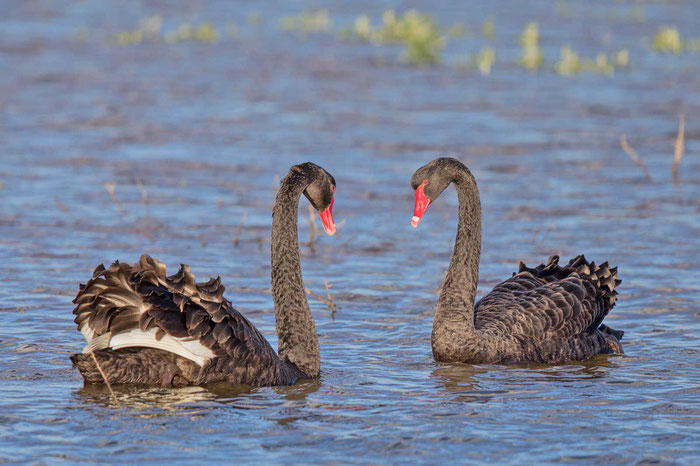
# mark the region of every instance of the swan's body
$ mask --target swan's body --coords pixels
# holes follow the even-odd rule
[[[412,223],[417,226],[429,204],[436,199],[451,182],[456,186],[459,198],[459,224],[452,260],[437,304],[432,333],[432,347],[435,360],[474,363],[506,363],[529,362],[553,363],[587,359],[599,353],[623,352],[619,340],[623,334],[601,323],[614,305],[617,293],[614,288],[618,285],[617,270],[604,263],[598,266],[589,262],[581,255],[571,260],[567,266],[559,267],[557,256],[552,256],[547,263],[532,269],[521,263],[520,271],[499,285],[474,305],[481,245],[481,209],[476,182],[468,168],[454,158],[437,159],[416,171],[411,183],[416,192],[416,206]]]
[[[335,181],[326,171],[310,162],[293,167],[282,181],[273,213],[272,246],[272,286],[279,346],[279,356],[254,326],[223,297],[224,289],[219,278],[197,284],[187,265],[183,265],[177,274],[167,277],[163,264],[145,254],[135,265],[114,263],[107,269],[99,265],[89,282],[81,287],[75,299],[75,321],[88,342],[82,353],[70,357],[88,383],[103,383],[105,378],[111,383],[182,385],[226,381],[232,383],[261,386],[294,384],[298,379],[317,377],[321,368],[318,339],[303,287],[298,250],[297,227],[298,202],[302,192],[321,213],[324,227],[330,235],[335,232],[331,211]],[[99,363],[99,368],[95,365],[93,354]]]

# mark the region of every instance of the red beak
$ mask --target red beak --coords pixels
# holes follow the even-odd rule
[[[334,235],[337,231],[332,215],[332,210],[334,199],[332,199],[329,207],[324,211],[319,213],[323,227],[326,233],[330,236]]]
[[[415,197],[414,214],[411,221],[413,228],[416,228],[421,220],[430,203],[430,199],[425,196],[424,191],[424,187],[428,184],[428,180],[424,180],[422,184],[415,190]]]

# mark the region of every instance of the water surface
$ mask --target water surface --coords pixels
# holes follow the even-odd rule
[[[477,2],[467,13],[459,2],[413,2],[446,25],[462,21],[477,34],[448,44],[441,67],[416,68],[394,63],[401,50],[335,39],[333,34],[301,37],[281,31],[276,21],[313,4],[274,1],[255,26],[245,21],[255,8],[224,3],[37,2],[14,4],[0,20],[0,198],[0,280],[0,461],[89,462],[165,461],[336,462],[648,462],[698,464],[698,408],[700,177],[698,54],[667,56],[650,51],[650,38],[660,24],[674,24],[688,36],[700,36],[700,9],[696,3],[589,2],[555,10],[551,2]],[[290,387],[249,389],[245,387],[116,388],[119,407],[104,387],[85,387],[67,357],[85,344],[72,321],[72,298],[97,264],[136,260],[144,251],[167,263],[171,272],[184,261],[200,279],[221,274],[227,296],[276,347],[273,306],[269,288],[269,232],[275,188],[290,165],[309,160],[322,164],[338,181],[334,214],[340,230],[334,239],[317,235],[313,247],[301,245],[305,285],[321,295],[327,279],[338,308],[334,316],[322,302],[310,301],[321,341],[322,377]],[[586,362],[557,366],[512,367],[434,363],[430,350],[431,316],[455,238],[457,198],[452,189],[431,206],[417,232],[410,228],[413,194],[408,184],[414,169],[439,155],[458,156],[474,173],[481,189],[484,233],[479,295],[512,273],[521,259],[533,266],[555,253],[567,258],[582,252],[590,259],[618,264],[622,282],[618,304],[606,322],[625,331],[625,356],[598,357]],[[567,79],[546,68],[531,74],[517,66],[517,36],[529,19],[539,22],[543,50],[551,63],[565,42],[585,56],[628,47],[631,66],[611,77],[588,73]],[[165,27],[210,21],[222,31],[235,20],[240,34],[212,43],[114,45],[109,37],[152,15],[162,15]],[[497,63],[488,77],[452,66],[459,56],[476,51],[486,42],[477,32],[487,15],[495,19]],[[326,6],[339,27],[365,12],[376,18],[393,2]],[[672,182],[670,170],[679,112],[686,115],[685,151],[678,184]],[[647,163],[651,180],[619,149],[622,133]],[[309,235],[306,201],[302,199],[299,231],[303,243]],[[111,183],[121,207],[111,200],[105,185]]]

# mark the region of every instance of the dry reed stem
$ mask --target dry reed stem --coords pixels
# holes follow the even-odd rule
[[[323,280],[326,288],[327,294],[327,298],[332,311],[332,315],[334,315],[336,310],[335,303],[334,303],[330,294],[330,289],[331,285],[328,284],[327,280]]]
[[[531,243],[534,244],[536,240],[538,234],[540,230],[539,228],[536,228],[531,239]]]
[[[53,198],[59,208],[62,212],[68,212],[69,210],[67,206],[63,203],[62,202],[57,196],[53,196]]]
[[[556,224],[556,222],[553,222],[547,229],[544,233],[542,237],[538,243],[539,244],[543,242],[551,231],[555,228]]]
[[[678,185],[678,166],[683,156],[684,150],[684,115],[680,113],[679,118],[679,126],[677,136],[674,145],[674,159],[672,167],[672,171],[674,183]]]
[[[243,214],[235,235],[234,243],[234,247],[238,247],[240,240],[240,236],[246,220],[247,218],[247,212],[244,212]]]
[[[146,211],[146,217],[150,217],[150,212],[147,193],[143,184],[140,178],[136,177],[136,182],[140,190],[141,194],[142,203],[145,205]]]
[[[625,152],[636,165],[644,171],[647,180],[651,180],[650,173],[646,165],[640,157],[628,143],[624,134],[620,138],[620,142],[622,147]]]
[[[329,288],[333,285],[329,285],[325,279],[324,281],[326,285],[326,288],[328,299],[322,297],[314,293],[309,288],[305,288],[306,293],[313,297],[319,301],[327,305],[331,310],[333,315],[335,312],[335,304],[331,298]]]
[[[116,183],[112,182],[108,183],[105,183],[104,187],[108,192],[110,198],[115,204],[123,214],[124,214],[128,213],[124,207],[118,199],[115,194]]]
[[[96,365],[96,366],[107,386],[118,407],[121,409],[122,407],[111,386],[95,355],[93,351],[90,351],[90,353]]]

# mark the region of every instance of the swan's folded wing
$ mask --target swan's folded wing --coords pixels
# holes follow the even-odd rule
[[[520,271],[511,278],[499,284],[475,306],[475,325],[479,328],[494,328],[506,333],[526,335],[536,339],[565,338],[597,329],[614,304],[617,293],[614,288],[619,282],[616,269],[610,269],[606,264],[596,267],[594,263],[588,263],[583,256],[576,257],[565,267],[558,266],[558,256],[552,256],[547,263],[531,269],[521,264]]]
[[[127,347],[152,347],[172,352],[202,365],[210,358],[228,356],[245,363],[255,358],[273,362],[278,356],[257,329],[223,297],[224,287],[218,278],[198,284],[186,265],[182,265],[178,273],[169,277],[165,276],[165,265],[145,255],[133,266],[116,262],[108,269],[101,266],[96,269],[93,277],[76,296],[75,321],[88,342],[84,352],[108,348],[117,349]]]

